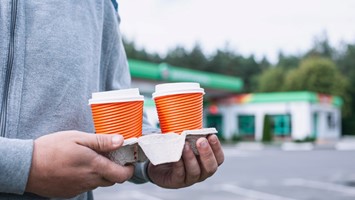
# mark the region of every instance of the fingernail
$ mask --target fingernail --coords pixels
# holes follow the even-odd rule
[[[211,144],[216,144],[217,142],[217,136],[216,135],[212,135],[211,134],[210,139]]]
[[[122,139],[123,139],[121,135],[116,135],[112,137],[112,142],[113,146],[119,146],[121,143]]]
[[[200,145],[202,148],[206,148],[208,144],[207,145],[207,140],[204,139],[200,144]]]

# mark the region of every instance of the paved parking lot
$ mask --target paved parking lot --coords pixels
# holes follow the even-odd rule
[[[163,189],[151,184],[136,185],[130,183],[126,183],[107,188],[100,188],[94,191],[95,198],[105,200],[134,200],[138,199],[151,200],[199,199],[208,200],[212,199],[227,200],[318,200],[351,200],[355,199],[355,151],[320,150],[302,151],[283,151],[280,149],[273,149],[241,150],[232,146],[224,147],[226,156],[226,160],[214,177],[202,183],[197,184],[189,188],[174,190]]]

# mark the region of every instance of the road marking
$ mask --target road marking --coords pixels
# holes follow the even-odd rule
[[[310,151],[314,149],[314,148],[313,144],[309,143],[298,143],[290,142],[286,142],[282,144],[281,149],[284,151]]]
[[[288,179],[284,181],[284,184],[290,186],[298,186],[312,188],[317,189],[330,191],[334,192],[338,192],[351,196],[355,196],[355,189],[354,189],[351,187],[343,185],[331,183],[322,182],[310,180],[302,179]]]
[[[268,193],[262,192],[255,190],[248,189],[237,186],[233,184],[223,184],[218,186],[219,190],[226,191],[224,192],[229,192],[235,194],[249,198],[251,198],[257,200],[296,200],[296,199],[280,196]]]

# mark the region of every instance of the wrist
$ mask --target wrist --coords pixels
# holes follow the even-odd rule
[[[135,163],[134,166],[135,166],[134,173],[133,177],[128,181],[138,184],[142,184],[147,182],[151,182],[151,181],[148,175],[148,167],[150,162],[148,161],[144,162]]]

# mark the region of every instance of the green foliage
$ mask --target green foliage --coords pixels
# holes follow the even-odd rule
[[[310,136],[306,137],[306,138],[301,140],[299,139],[298,139],[293,142],[298,143],[302,143],[315,142],[316,139],[313,137],[308,137]]]
[[[198,44],[196,44],[190,53],[185,59],[187,59],[188,65],[189,67],[194,69],[203,71],[206,70],[207,66],[207,61],[206,57],[203,52],[201,46]]]
[[[289,91],[295,91],[304,90],[311,91],[319,93],[338,96],[342,97],[345,103],[343,107],[343,116],[348,116],[350,113],[351,103],[351,99],[349,95],[349,82],[347,78],[341,74],[333,61],[327,58],[315,57],[309,57],[301,62],[300,67],[294,70],[289,71],[286,77],[284,84],[284,90]]]
[[[177,46],[177,47],[171,50],[169,50],[164,60],[164,62],[168,63],[175,66],[185,66],[185,67],[189,65],[186,59],[184,59],[188,56],[189,52],[184,48],[180,46]]]
[[[328,94],[335,94],[339,95],[343,92],[338,90],[344,88],[346,80],[339,72],[334,63],[329,59],[317,57],[311,57],[303,61],[298,69],[291,71],[286,78],[285,85],[285,90],[306,90]]]
[[[344,49],[345,49],[344,52],[341,53],[337,60],[337,64],[339,65],[339,68],[344,75],[348,75],[354,77],[355,77],[355,44],[349,44],[347,45],[346,45]],[[355,85],[355,80],[351,79],[352,81],[352,85]]]
[[[225,143],[227,141],[223,134],[217,133],[216,135],[218,138],[220,142]]]
[[[233,143],[234,142],[238,142],[242,141],[242,138],[239,134],[235,133],[234,133],[231,139]]]
[[[258,92],[271,92],[282,91],[283,87],[284,79],[286,71],[282,68],[278,67],[275,67],[264,71],[259,77],[258,86]]]
[[[351,106],[352,108],[350,114],[345,117],[342,121],[342,123],[343,133],[348,134],[355,134],[355,111],[354,113],[355,105],[355,44],[348,44],[343,47],[343,51],[340,54],[337,59],[337,63],[342,73],[346,76],[347,76],[350,81],[350,99],[352,99]]]
[[[314,39],[314,44],[312,48],[306,53],[305,57],[323,57],[327,58],[332,59],[334,58],[336,54],[336,50],[330,45],[327,33],[323,33]]]
[[[140,60],[150,61],[151,62],[158,63],[162,62],[162,61],[161,57],[157,54],[148,53],[144,48],[140,49],[137,48],[135,43],[132,41],[133,42],[127,41],[124,37],[123,42],[128,59],[129,58]]]
[[[273,138],[273,134],[271,128],[271,119],[269,115],[265,115],[264,117],[263,130],[262,141],[265,142],[272,142]]]
[[[256,85],[257,81],[255,81],[257,75],[261,74],[262,69],[268,67],[269,63],[266,58],[263,59],[259,62],[256,61],[253,55],[246,57],[239,55],[227,48],[221,50],[217,50],[215,54],[212,55],[210,60],[206,69],[208,71],[227,75],[232,76],[237,76],[243,79],[244,83],[244,92],[252,92]]]
[[[293,69],[298,67],[300,62],[302,58],[299,56],[289,55],[285,55],[281,52],[280,51],[278,58],[278,62],[276,66],[285,69]]]

